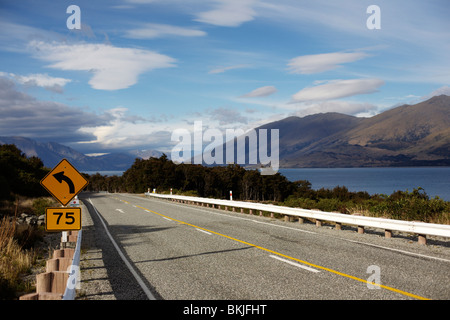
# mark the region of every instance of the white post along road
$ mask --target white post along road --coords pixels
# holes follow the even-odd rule
[[[318,228],[311,224],[296,224],[275,219],[191,205],[175,203],[165,200],[125,194],[81,193],[80,197],[87,208],[95,227],[97,245],[102,251],[112,288],[116,299],[212,300],[320,300],[329,299],[352,300],[450,299],[450,249],[445,245],[420,245],[399,237],[388,239],[378,235],[335,230],[325,227]]]

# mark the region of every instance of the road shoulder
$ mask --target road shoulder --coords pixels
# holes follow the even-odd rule
[[[102,249],[96,245],[96,229],[87,207],[82,204],[82,224],[83,232],[80,261],[81,279],[80,283],[81,287],[76,298],[78,300],[116,300],[115,296],[108,277],[107,270],[104,264]]]

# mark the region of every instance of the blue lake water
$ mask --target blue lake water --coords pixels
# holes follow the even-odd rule
[[[398,190],[407,190],[411,191],[415,188],[422,187],[431,198],[437,196],[447,201],[450,201],[450,167],[409,167],[407,168],[303,168],[281,169],[278,171],[291,181],[302,180],[307,180],[312,183],[312,189],[329,188],[331,189],[337,186],[345,186],[351,191],[366,191],[370,194],[390,194]]]
[[[125,172],[123,171],[84,171],[82,172],[90,175],[94,175],[98,173],[98,174],[108,176],[123,176],[121,175]]]
[[[415,188],[422,187],[431,198],[438,196],[444,200],[450,201],[450,167],[410,167],[406,168],[303,168],[281,169],[278,171],[291,181],[302,180],[307,180],[311,182],[313,189],[327,188],[331,189],[337,186],[345,186],[351,191],[366,191],[370,194],[385,194],[389,195],[398,190],[407,191],[411,191]],[[110,176],[115,175],[119,176],[123,174],[123,171],[101,171],[100,174]],[[95,174],[95,172],[85,172],[91,174]]]

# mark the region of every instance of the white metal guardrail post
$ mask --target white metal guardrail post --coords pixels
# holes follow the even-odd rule
[[[357,226],[360,233],[364,233],[364,227],[384,229],[386,237],[391,237],[393,231],[406,232],[419,235],[418,242],[422,244],[426,244],[426,236],[438,236],[450,238],[450,225],[435,224],[415,221],[407,221],[347,214],[328,212],[324,212],[317,210],[311,210],[248,202],[223,200],[217,199],[184,196],[149,193],[145,193],[145,195],[155,197],[176,200],[189,203],[194,202],[201,203],[206,205],[232,207],[244,209],[249,209],[250,214],[256,210],[273,213],[278,213],[290,217],[298,217],[302,222],[304,218],[314,219],[317,225],[321,225],[321,222],[328,221],[336,223],[338,230],[342,224]]]

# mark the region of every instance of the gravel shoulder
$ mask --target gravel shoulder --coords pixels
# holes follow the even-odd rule
[[[80,283],[80,288],[77,292],[76,300],[117,300],[114,294],[109,280],[106,268],[103,261],[102,250],[97,246],[96,235],[96,229],[88,210],[83,204],[81,204],[82,212],[82,226],[83,230],[80,263],[81,276]]]

